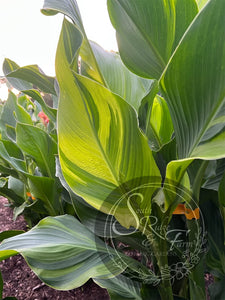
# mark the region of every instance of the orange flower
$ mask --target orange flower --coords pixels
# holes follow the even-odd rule
[[[30,196],[32,200],[35,200],[35,197],[32,196],[30,192],[27,192],[26,194],[29,198]]]
[[[48,123],[49,123],[49,119],[46,114],[42,111],[38,113],[38,116],[41,120],[43,124],[47,127]]]
[[[197,208],[194,210],[192,210],[188,208],[186,208],[184,204],[178,204],[178,205],[174,211],[173,214],[184,214],[187,219],[190,220],[194,218],[194,219],[198,219],[200,218],[199,213],[199,208]]]

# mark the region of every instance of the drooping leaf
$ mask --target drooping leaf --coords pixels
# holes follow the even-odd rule
[[[45,0],[44,2],[43,9],[41,10],[43,14],[48,15],[53,15],[58,13],[62,13],[66,15],[71,18],[76,25],[83,30],[83,24],[81,18],[80,12],[76,1],[74,0],[62,0],[64,1],[58,0]]]
[[[42,91],[46,93],[48,93],[56,95],[54,84],[55,79],[52,77],[45,75],[43,71],[36,65],[31,65],[25,67],[17,68],[16,70],[12,70],[11,72],[7,74],[7,78],[15,78],[20,79],[26,82],[31,83],[31,85],[22,86],[21,85],[20,90],[25,90],[32,89],[33,85],[40,89]]]
[[[31,89],[32,88],[32,84],[28,82],[21,79],[13,78],[9,78],[11,77],[7,78],[10,84],[16,89],[20,91],[21,90],[27,89]],[[3,63],[3,71],[5,76],[7,77],[7,75],[21,67],[15,63],[15,62],[11,60],[6,58]]]
[[[0,259],[11,254],[21,253],[24,257],[31,268],[39,277],[45,283],[56,289],[63,290],[69,290],[80,286],[86,282],[89,278],[104,279],[112,277],[121,273],[121,269],[115,265],[115,261],[110,258],[108,251],[104,243],[88,230],[77,220],[71,216],[66,215],[52,218],[50,217],[44,219],[36,226],[28,232],[6,240],[0,245]]]
[[[91,47],[87,38],[83,25],[79,9],[76,0],[64,0],[60,1],[50,0],[45,0],[42,12],[47,15],[53,15],[59,13],[61,13],[69,17],[73,22],[77,29],[74,34],[79,37],[77,41],[82,41],[81,50],[79,54],[84,60],[84,61],[88,61],[89,67],[91,71],[92,78],[100,83],[105,85],[104,79],[100,71]],[[69,30],[69,27],[66,28]],[[83,42],[81,37],[82,35]],[[69,62],[72,63],[72,61]]]
[[[161,79],[160,84],[161,90],[168,104],[172,119],[177,142],[179,158],[185,158],[189,157],[207,159],[217,159],[225,156],[225,132],[218,133],[216,127],[214,133],[210,133],[211,138],[205,141],[205,137],[212,128],[213,123],[224,106],[225,96],[225,74],[223,70],[225,63],[225,47],[223,41],[223,37],[225,37],[225,23],[223,13],[225,6],[225,2],[220,0],[211,0],[198,15],[184,36],[171,59]],[[207,28],[213,28],[213,30],[207,30]],[[220,123],[224,123],[223,119]]]
[[[105,200],[110,193],[126,182],[136,179],[136,185],[141,184],[141,177],[149,176],[159,178],[160,175],[148,146],[147,141],[138,128],[137,117],[133,108],[122,99],[101,85],[87,78],[71,72],[66,56],[67,34],[67,26],[74,26],[67,21],[64,21],[56,56],[56,72],[60,90],[60,97],[58,117],[59,149],[60,162],[65,179],[74,192],[81,196],[90,204],[96,208],[108,213],[113,204]],[[124,210],[122,209],[117,211],[117,216],[124,225],[129,227],[130,218],[124,218]],[[150,205],[150,201],[146,202],[142,205]],[[129,145],[132,145],[131,150]]]
[[[135,73],[141,76],[149,78],[159,78],[167,64],[172,53],[180,39],[198,11],[197,5],[194,0],[177,1],[151,0],[140,1],[132,0],[108,0],[108,8],[111,21],[117,32],[117,38],[120,55],[125,65]]]

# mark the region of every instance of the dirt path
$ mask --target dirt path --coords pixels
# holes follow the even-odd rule
[[[11,296],[17,297],[18,300],[108,300],[109,298],[107,291],[99,287],[90,281],[80,288],[69,291],[57,291],[43,284],[33,272],[29,268],[23,258],[19,255],[12,257],[7,260],[0,262],[0,268],[4,281],[4,285],[3,298]],[[26,230],[26,223],[21,215],[15,222],[12,219],[12,210],[7,206],[8,202],[6,198],[0,197],[0,232],[3,231],[16,229],[19,230]]]

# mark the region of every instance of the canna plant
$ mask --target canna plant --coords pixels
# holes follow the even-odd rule
[[[1,133],[0,145],[1,149],[0,154],[1,164],[0,168],[1,174],[1,179],[0,194],[8,198],[10,203],[14,208],[14,219],[20,214],[24,213],[30,228],[44,217],[50,215],[55,216],[59,214],[72,213],[73,209],[68,193],[60,183],[59,178],[55,175],[57,150],[56,117],[57,109],[49,106],[44,100],[42,96],[53,106],[53,98],[58,99],[54,85],[55,79],[47,76],[36,66],[29,66],[21,68],[14,62],[6,58],[3,65],[3,70],[8,79],[8,84],[21,91],[17,96],[10,91],[8,99],[1,107],[1,121],[0,125]],[[16,78],[9,77],[15,73],[19,76]],[[21,77],[29,80],[29,82],[19,78]]]
[[[55,173],[73,205],[75,217],[71,215],[51,216],[43,219],[28,232],[4,240],[0,247],[1,260],[21,252],[29,265],[42,281],[56,289],[65,290],[79,287],[90,278],[103,287],[107,288],[111,299],[206,299],[204,274],[209,272],[215,281],[209,288],[211,299],[224,299],[225,261],[224,236],[225,174],[225,43],[225,22],[224,18],[225,2],[221,0],[198,1],[192,0],[177,1],[173,0],[107,0],[110,19],[116,30],[119,53],[107,52],[87,38],[76,0],[45,0],[42,12],[47,15],[65,14],[56,54],[56,78],[53,85],[45,80],[44,91],[51,94],[53,86],[58,97],[57,118],[57,132],[58,156]],[[10,66],[5,73],[12,85],[29,84],[32,77],[26,74],[35,74],[34,78],[43,78],[34,67],[19,68]],[[30,88],[18,87],[26,94],[39,101],[40,95]],[[16,139],[15,145],[22,146]],[[39,174],[40,180],[44,174]]]

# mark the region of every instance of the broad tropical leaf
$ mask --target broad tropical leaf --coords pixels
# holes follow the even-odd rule
[[[211,0],[198,15],[178,46],[163,75],[160,82],[161,89],[169,107],[174,127],[177,142],[179,158],[188,158],[217,159],[225,156],[225,131],[218,132],[218,126],[214,127],[216,121],[217,125],[221,109],[224,110],[225,96],[225,73],[223,69],[225,65],[225,46],[223,42],[225,35],[225,22],[223,12],[225,9],[225,2],[221,0]],[[220,121],[222,129],[225,124],[224,117]],[[208,30],[207,28],[213,28],[213,30]]]
[[[73,217],[68,215],[44,218],[39,224],[26,233],[4,240],[0,247],[0,260],[5,259],[5,257],[21,253],[24,257],[31,268],[39,277],[45,283],[56,289],[63,290],[69,290],[80,286],[93,277],[94,278],[104,279],[113,277],[121,273],[122,269],[115,265],[115,261],[111,259],[109,251],[103,242],[87,229],[77,220]]]
[[[106,200],[110,193],[123,184],[131,180],[136,180],[136,185],[141,184],[141,177],[150,176],[159,178],[160,175],[153,158],[146,139],[139,130],[135,111],[124,100],[101,85],[87,78],[71,72],[66,54],[68,27],[74,26],[67,21],[64,21],[56,56],[56,73],[60,89],[60,97],[58,119],[59,147],[59,157],[64,177],[74,192],[81,196],[90,204],[96,208],[108,213],[113,204],[112,199],[107,202]],[[128,228],[131,224],[128,216],[131,213],[125,207],[117,212],[117,219]],[[146,202],[142,204],[150,206],[150,201]],[[123,213],[128,214],[126,218]],[[128,147],[132,144],[132,148]],[[130,216],[132,220],[134,216]]]
[[[194,0],[189,0],[177,1],[171,0],[167,1],[161,0],[144,0],[140,1],[132,0],[108,0],[108,8],[111,21],[117,32],[117,38],[120,55],[125,65],[135,73],[141,76],[149,78],[154,78],[158,79],[161,75],[168,62],[173,51],[187,28],[199,10]]]

